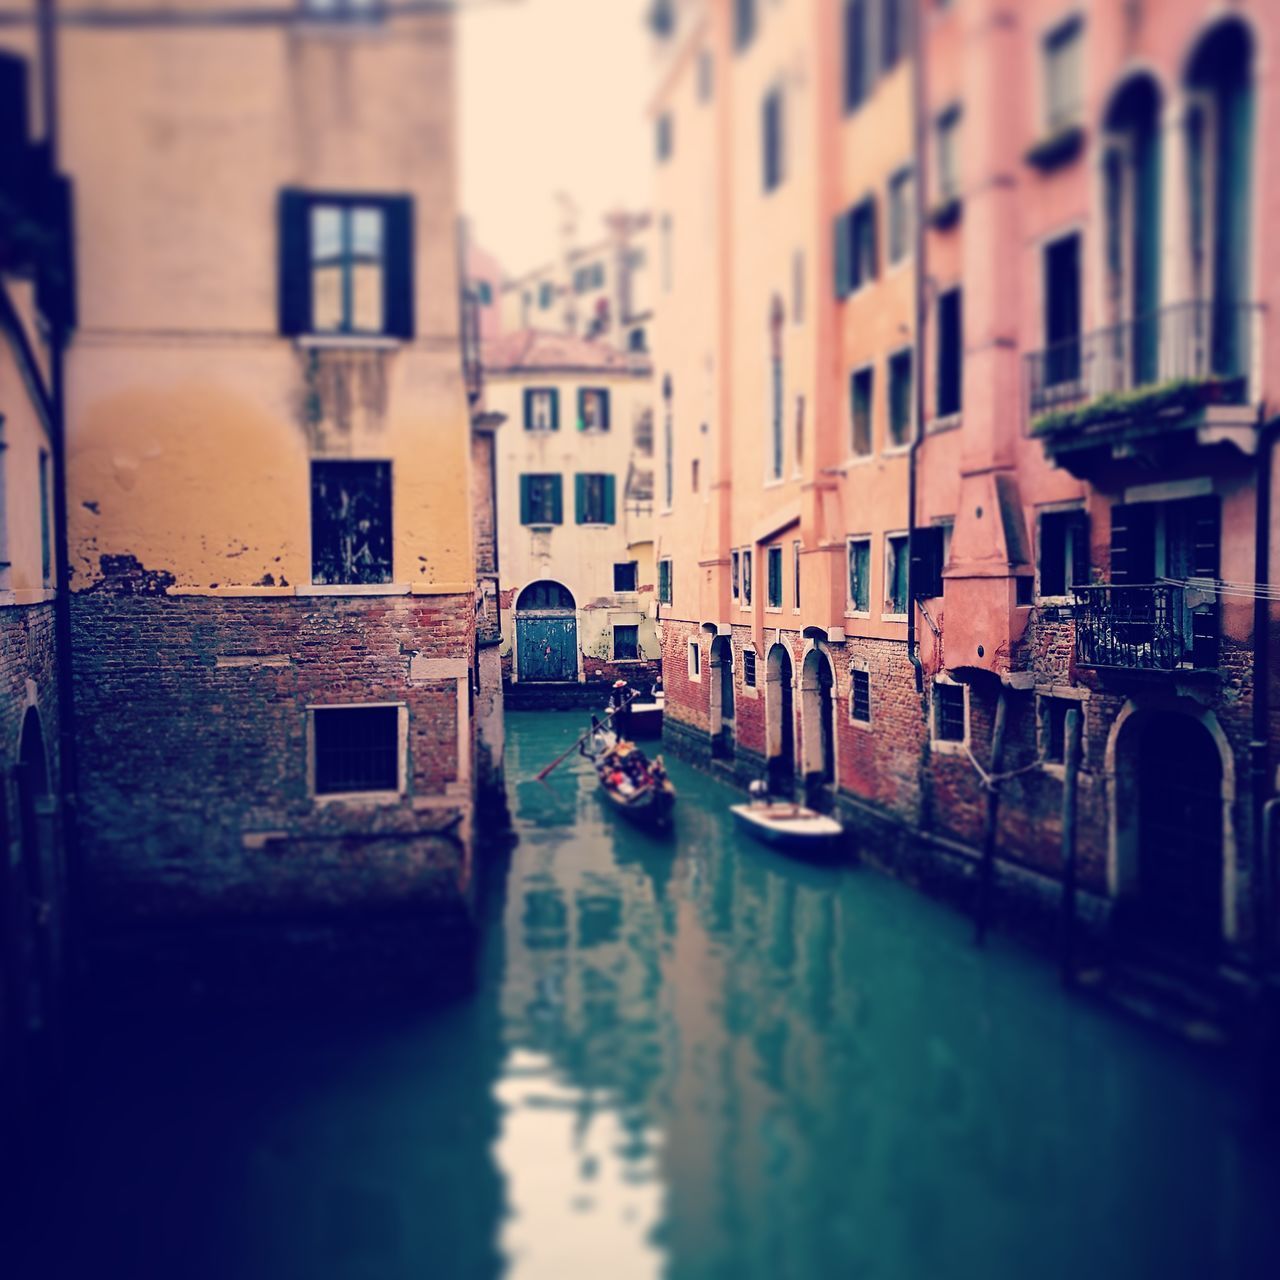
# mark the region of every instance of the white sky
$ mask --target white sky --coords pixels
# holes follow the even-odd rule
[[[600,216],[613,206],[648,207],[651,180],[650,129],[644,112],[652,86],[649,30],[642,24],[649,0],[493,0],[458,16],[462,210],[471,217],[475,237],[513,276],[540,264],[558,253],[556,192],[571,193],[580,208],[580,235],[591,238],[603,233]]]

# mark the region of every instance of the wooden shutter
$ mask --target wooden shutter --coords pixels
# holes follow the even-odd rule
[[[524,415],[524,426],[525,430],[531,430],[533,427],[533,391],[527,387],[523,393]]]
[[[1071,523],[1069,531],[1072,565],[1071,582],[1065,584],[1069,587],[1077,585],[1088,585],[1090,580],[1089,522],[1087,512],[1081,511],[1076,513]]]
[[[559,390],[554,388],[549,391],[550,405],[550,422],[552,430],[559,430]]]
[[[552,477],[551,492],[552,499],[551,504],[551,523],[559,525],[563,523],[563,493],[562,478],[557,475]]]
[[[776,548],[770,548],[767,552],[768,580],[768,602],[771,607],[777,607],[781,605],[782,586],[781,581],[781,550]]]
[[[850,242],[851,214],[842,214],[834,220],[834,265],[836,298],[841,299],[848,297],[852,290],[852,267],[850,255]]]
[[[411,196],[389,198],[385,203],[385,249],[384,266],[385,330],[388,335],[408,339],[414,337],[414,295],[415,279],[413,226],[414,204]]]
[[[607,389],[601,389],[598,393],[598,400],[600,407],[600,426],[602,430],[609,430],[611,425],[610,420],[610,402],[611,398],[610,393]]]
[[[604,523],[612,525],[616,523],[616,477],[612,474],[606,474],[603,478],[604,492],[603,497],[604,513]]]
[[[1153,582],[1155,575],[1154,534],[1154,507],[1149,504],[1118,504],[1112,507],[1110,552],[1111,564],[1111,583],[1116,584],[1147,584]]]
[[[520,478],[520,520],[522,525],[528,525],[532,522],[531,517],[531,477],[523,474]]]
[[[298,335],[310,332],[312,312],[309,226],[310,200],[306,194],[298,190],[286,189],[280,193],[278,212],[279,295],[278,306],[280,332],[285,335]]]
[[[587,489],[586,485],[587,477],[580,473],[575,475],[575,513],[576,523],[580,525],[587,523]]]
[[[869,247],[868,280],[873,280],[877,278],[879,271],[878,214],[878,202],[872,197],[867,200],[865,216],[868,224],[867,236]]]
[[[917,598],[933,598],[944,594],[941,576],[942,562],[943,530],[938,526],[913,529],[911,537],[911,587],[913,596]]]
[[[1220,500],[1217,496],[1209,495],[1192,500],[1192,523],[1194,542],[1192,560],[1192,573],[1194,577],[1217,579],[1220,572]]]

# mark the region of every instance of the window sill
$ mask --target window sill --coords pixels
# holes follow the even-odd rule
[[[931,750],[942,755],[963,755],[967,753],[968,747],[967,740],[958,740],[931,738],[930,742]]]
[[[962,412],[934,417],[928,425],[928,434],[938,434],[961,427],[962,423]]]
[[[844,464],[845,469],[866,465],[872,463],[876,456],[874,451],[866,454],[857,454],[849,456]]]
[[[300,348],[324,350],[329,349],[352,350],[394,350],[404,345],[404,340],[397,337],[384,335],[336,334],[306,334],[297,336],[296,343]]]
[[[846,610],[844,614],[846,618],[861,620],[871,620],[871,615],[869,610]]]
[[[848,718],[848,723],[855,728],[864,731],[871,731],[873,728],[873,722],[869,719],[863,720],[853,717],[851,714]]]
[[[911,446],[909,441],[899,444],[894,444],[884,449],[881,454],[881,458],[894,458],[906,456],[909,452]]]
[[[902,613],[881,613],[881,622],[905,623],[909,620],[906,612]]]
[[[294,588],[294,593],[300,597],[383,596],[408,596],[411,591],[411,583],[389,583],[385,584],[319,584],[301,585]]]
[[[314,803],[321,806],[336,805],[344,805],[360,807],[380,806],[401,803],[404,799],[404,792],[398,791],[389,791],[315,794],[312,798]]]
[[[533,532],[550,532],[562,525],[550,522],[530,522],[522,526]]]

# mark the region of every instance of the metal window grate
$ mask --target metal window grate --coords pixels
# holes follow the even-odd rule
[[[317,795],[369,792],[393,792],[399,790],[399,708],[394,706],[377,707],[348,707],[315,709],[314,714],[315,789]]]
[[[744,686],[752,688],[756,687],[756,654],[751,650],[744,650],[743,655],[743,678]]]
[[[963,742],[966,738],[964,686],[939,684],[934,686],[935,726],[936,738],[941,741]]]
[[[855,670],[852,675],[851,714],[853,721],[870,722],[870,680],[868,672]]]

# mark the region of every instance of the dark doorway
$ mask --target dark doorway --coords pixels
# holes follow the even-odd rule
[[[1149,712],[1143,718],[1131,746],[1137,785],[1138,913],[1143,931],[1157,941],[1204,954],[1216,951],[1222,935],[1223,823],[1221,755],[1211,735],[1197,720],[1174,712]]]
[[[802,670],[801,692],[802,696],[804,769],[806,791],[813,797],[835,781],[835,746],[833,698],[834,677],[830,661],[822,651],[813,648],[806,656]]]
[[[713,751],[717,756],[730,757],[734,752],[735,699],[733,655],[732,643],[728,637],[719,636],[712,641],[710,656],[713,683],[711,688],[712,714]]]
[[[789,652],[784,645],[776,644],[769,651],[766,675],[769,785],[772,791],[788,794],[792,791],[795,774],[795,746],[793,690],[793,668]]]

